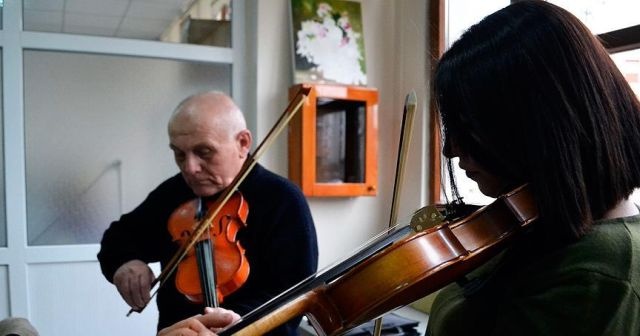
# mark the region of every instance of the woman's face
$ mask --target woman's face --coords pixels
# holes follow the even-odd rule
[[[459,157],[459,168],[465,171],[467,177],[468,177],[477,183],[480,190],[484,195],[495,198],[509,191],[510,183],[505,179],[488,171],[468,153],[462,150],[455,140],[447,139],[445,155],[450,158]]]

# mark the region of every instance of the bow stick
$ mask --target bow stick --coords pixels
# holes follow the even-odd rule
[[[390,213],[389,228],[393,227],[397,221],[397,211],[399,195],[401,190],[404,173],[404,168],[408,154],[408,150],[412,135],[413,123],[417,105],[417,100],[415,91],[412,90],[406,97],[403,112],[403,118],[401,128],[401,135],[399,145],[398,156],[397,160],[391,211]],[[382,317],[375,319],[373,335],[380,336],[382,331]]]

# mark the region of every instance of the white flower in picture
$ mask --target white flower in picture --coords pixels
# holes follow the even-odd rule
[[[358,47],[358,40],[362,36],[352,28],[346,13],[336,13],[328,3],[320,3],[316,12],[317,18],[301,21],[301,28],[297,33],[296,53],[315,66],[313,70],[326,80],[345,84],[362,85],[366,84],[366,76],[361,66],[361,62],[363,58]]]

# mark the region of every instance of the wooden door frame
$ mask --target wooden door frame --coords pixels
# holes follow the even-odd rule
[[[435,103],[435,98],[430,90],[429,98],[430,128],[429,179],[429,204],[440,203],[441,199],[441,178],[442,174],[441,149],[441,139],[439,122],[439,118]],[[429,53],[431,56],[428,80],[430,84],[437,60],[438,60],[444,51],[445,45],[445,30],[444,26],[445,20],[445,0],[429,0],[428,17],[429,22],[428,29],[428,39]]]

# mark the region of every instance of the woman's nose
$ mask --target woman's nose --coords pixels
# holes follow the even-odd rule
[[[449,136],[450,137],[446,137],[443,149],[443,155],[448,158],[454,158],[460,156],[460,151],[458,146],[454,140]]]

